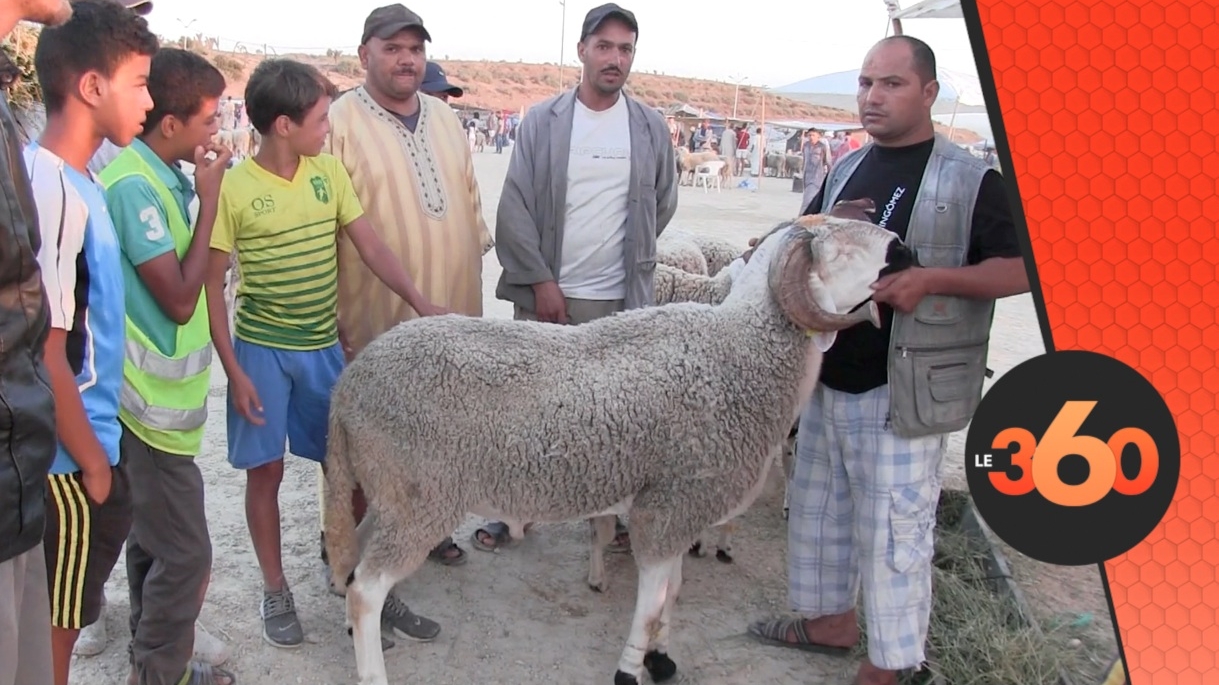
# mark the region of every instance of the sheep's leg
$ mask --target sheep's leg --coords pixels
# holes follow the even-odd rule
[[[733,559],[731,555],[731,538],[737,526],[736,521],[729,521],[717,527],[718,531],[717,549],[716,558],[720,561],[726,563],[732,563]]]
[[[364,561],[357,567],[354,580],[347,589],[347,613],[352,632],[359,685],[388,685],[387,674],[381,647],[381,612],[389,593],[401,577],[397,578],[380,569],[374,570]]]
[[[709,531],[704,530],[689,549],[690,553],[697,557],[705,557],[707,553],[707,546],[705,543],[705,539],[709,538],[708,533]]]
[[[591,528],[590,564],[588,582],[591,589],[597,592],[604,592],[607,586],[605,575],[604,550],[613,540],[616,530],[616,517],[611,515],[594,517],[590,520]]]
[[[671,568],[666,597],[661,615],[659,628],[648,649],[648,653],[644,663],[654,681],[659,682],[675,675],[676,666],[667,655],[669,644],[671,617],[682,588],[682,557],[678,556]]]
[[[639,564],[639,573],[636,608],[630,633],[615,675],[614,685],[637,685],[646,664],[653,680],[658,682],[672,676],[677,671],[675,666],[666,654],[650,652],[648,648],[658,633],[673,571],[673,566],[678,562],[671,558],[663,561]]]

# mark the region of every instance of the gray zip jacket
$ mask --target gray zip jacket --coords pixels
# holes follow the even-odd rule
[[[497,298],[510,301],[528,311],[535,311],[533,284],[559,279],[566,204],[567,173],[576,94],[574,89],[547,100],[532,108],[520,123],[498,207],[496,226],[496,252],[503,269],[496,291]],[[626,281],[625,310],[653,305],[656,240],[676,212],[678,193],[675,155],[667,125],[660,113],[624,95],[629,111],[631,145],[631,181],[624,251]]]

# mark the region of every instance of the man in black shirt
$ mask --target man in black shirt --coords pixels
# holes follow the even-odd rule
[[[824,213],[835,201],[870,198],[877,209],[871,220],[926,250],[921,267],[884,277],[873,286],[884,317],[880,330],[868,324],[842,330],[825,356],[819,385],[800,419],[795,467],[790,487],[789,578],[791,605],[805,618],[772,620],[752,625],[749,632],[766,641],[815,651],[846,654],[860,639],[855,608],[862,584],[869,651],[856,676],[856,685],[893,685],[899,672],[922,665],[930,613],[933,534],[940,483],[939,471],[949,431],[942,423],[910,428],[911,406],[926,392],[926,376],[889,377],[898,366],[891,357],[895,310],[903,316],[903,335],[915,341],[925,333],[908,320],[941,318],[938,334],[957,332],[947,324],[964,325],[961,344],[972,356],[959,363],[979,389],[990,325],[988,302],[1030,289],[1002,177],[934,132],[930,109],[938,94],[934,54],[925,43],[905,35],[883,39],[870,51],[861,70],[858,99],[861,121],[875,143],[843,157],[805,209],[805,214]],[[953,346],[940,340],[915,351],[934,356]],[[953,406],[958,414],[969,415],[971,405]]]

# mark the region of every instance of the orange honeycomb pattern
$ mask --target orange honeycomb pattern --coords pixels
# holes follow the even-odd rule
[[[1213,0],[1142,2],[1123,0],[976,0],[1001,109],[1056,349],[1083,349],[1111,355],[1141,371],[1165,397],[1178,422],[1182,449],[1181,486],[1162,524],[1138,547],[1105,565],[1133,685],[1197,685],[1219,682],[1219,496],[1219,461],[1216,457],[1219,326],[1218,245],[1214,223],[1219,213],[1213,169],[1219,168],[1216,152],[1219,26]]]

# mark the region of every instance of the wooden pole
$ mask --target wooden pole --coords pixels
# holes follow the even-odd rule
[[[762,180],[765,173],[765,168],[764,163],[768,139],[766,133],[766,95],[764,87],[760,92],[761,101],[760,132],[756,134],[759,136],[759,155],[758,178],[757,189],[760,190]]]
[[[950,121],[950,126],[948,136],[951,141],[955,131],[955,119],[957,115],[960,102],[959,103],[959,96],[954,103],[954,107],[952,115]]]

